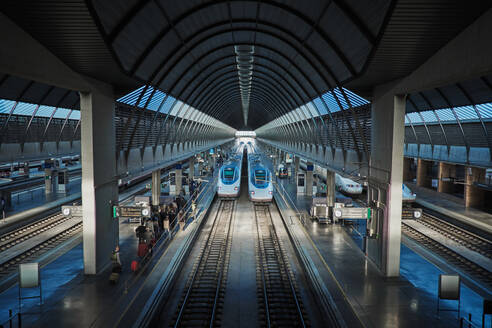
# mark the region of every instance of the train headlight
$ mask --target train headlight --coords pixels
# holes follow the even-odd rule
[[[416,220],[417,219],[421,218],[422,214],[421,210],[416,210],[413,212],[413,216]]]
[[[234,190],[237,191],[238,189],[237,185],[236,187],[235,185]]]
[[[62,215],[69,216],[71,212],[70,208],[63,208],[62,213],[64,214]]]
[[[337,218],[341,218],[342,216],[342,211],[340,209],[336,209],[334,212],[334,216]]]
[[[148,208],[143,208],[141,212],[142,216],[149,216],[150,212]]]

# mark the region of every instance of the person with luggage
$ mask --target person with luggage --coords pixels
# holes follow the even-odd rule
[[[120,273],[122,272],[122,266],[119,252],[120,250],[119,245],[117,245],[112,253],[111,259],[112,263],[112,271],[110,277],[110,281],[112,284],[116,284],[119,280]]]

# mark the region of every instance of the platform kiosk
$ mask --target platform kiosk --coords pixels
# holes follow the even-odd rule
[[[299,173],[298,172],[296,181],[297,189],[297,194],[305,194],[305,185],[306,183],[305,178],[305,173]]]
[[[57,190],[57,179],[58,181],[57,171],[51,168],[46,168],[45,171],[45,192],[46,194],[50,194]]]
[[[67,193],[68,191],[68,187],[69,179],[68,170],[66,169],[61,169],[63,170],[58,171],[58,186],[57,188],[58,192],[63,193]]]

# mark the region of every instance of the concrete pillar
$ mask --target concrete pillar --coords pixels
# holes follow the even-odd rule
[[[413,181],[414,175],[413,177],[413,173],[411,170],[412,162],[415,160],[412,158],[404,158],[403,163],[403,181],[407,181],[409,182]]]
[[[115,106],[112,94],[109,90],[104,94],[97,91],[87,93],[80,92],[81,124],[82,196],[83,220],[84,271],[87,274],[96,274],[100,272],[110,263],[110,256],[118,242],[118,221],[112,217],[112,206],[117,204],[118,196],[118,190],[116,172],[115,129],[114,125],[115,117]]]
[[[453,193],[454,189],[454,181],[453,181],[456,176],[456,167],[455,165],[442,162],[439,162],[438,173],[438,192],[449,193]]]
[[[332,207],[334,206],[335,202],[335,172],[328,170],[326,170],[326,188],[327,202],[327,206]]]
[[[430,171],[432,163],[431,161],[424,160],[419,158],[418,160],[417,167],[417,176],[416,178],[417,186],[421,187],[430,188],[432,187],[432,178],[430,175]]]
[[[193,179],[195,172],[194,174],[195,164],[195,158],[193,157],[191,157],[189,161],[189,178],[192,179]]]
[[[177,164],[175,168],[175,175],[176,191],[176,195],[179,195],[181,191],[182,187],[182,168],[181,164]]]
[[[368,200],[373,209],[373,215],[368,224],[370,236],[367,242],[367,252],[369,257],[378,265],[385,276],[390,277],[399,277],[400,265],[402,193],[403,163],[404,133],[404,120],[406,101],[406,97],[401,95],[395,95],[382,89],[376,90],[371,112],[372,117],[371,148],[371,158],[370,162]]]
[[[151,191],[152,197],[152,205],[154,206],[158,206],[160,205],[161,187],[161,171],[159,168],[158,170],[152,171],[152,187]]]
[[[306,184],[305,182],[306,189],[305,194],[308,196],[312,196],[313,194],[313,167],[314,167],[313,163],[309,162],[307,162],[306,173]]]
[[[484,183],[486,170],[482,168],[472,167],[465,167],[465,190],[464,194],[465,202],[465,207],[472,207],[479,208],[483,207],[484,203],[484,190],[474,185],[474,183]]]
[[[295,171],[294,173],[297,178],[298,171],[299,173],[300,165],[300,157],[296,156],[294,156],[294,171]]]

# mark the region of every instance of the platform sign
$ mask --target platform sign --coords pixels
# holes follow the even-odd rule
[[[312,164],[308,164],[306,168],[306,171],[313,171],[314,169],[314,165]]]
[[[453,300],[460,300],[460,279],[459,275],[447,275],[441,274],[439,276],[438,295],[440,299]]]
[[[341,207],[339,208],[335,208],[334,211],[334,216],[339,219],[370,219],[371,215],[371,209],[366,207],[355,208],[351,207]]]
[[[39,267],[39,263],[20,263],[19,266],[19,280],[20,288],[29,288],[38,287],[40,283]]]
[[[62,214],[67,217],[82,217],[82,206],[80,205],[65,205],[63,206],[62,207]]]
[[[125,218],[146,217],[150,217],[151,215],[151,208],[148,206],[114,206],[113,209],[113,217],[116,218]]]

